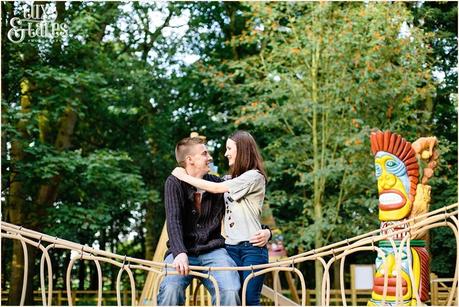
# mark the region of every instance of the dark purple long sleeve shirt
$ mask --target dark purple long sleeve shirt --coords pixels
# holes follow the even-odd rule
[[[224,203],[223,194],[214,194],[206,192],[202,195],[201,206],[201,214],[197,211],[194,205],[194,194],[197,189],[171,175],[167,179],[165,185],[165,208],[166,212],[167,228],[169,239],[167,243],[168,250],[165,255],[172,253],[174,258],[181,253],[186,253],[190,256],[196,256],[224,246],[224,239],[221,234],[221,223],[224,212]],[[202,179],[214,182],[222,182],[221,178],[211,175],[205,175]]]

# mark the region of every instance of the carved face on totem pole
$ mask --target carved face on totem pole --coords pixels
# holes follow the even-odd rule
[[[411,144],[398,135],[387,131],[386,132],[374,133],[371,136],[371,146],[373,154],[375,154],[375,171],[378,183],[379,201],[379,219],[382,221],[395,221],[400,220],[408,216],[411,210],[415,195],[419,176],[418,165],[415,153],[411,146]]]

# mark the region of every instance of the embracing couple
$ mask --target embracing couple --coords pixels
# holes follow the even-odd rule
[[[255,140],[247,131],[237,131],[227,139],[225,156],[228,160],[231,174],[222,178],[208,174],[212,159],[202,138],[196,137],[185,138],[178,142],[175,149],[176,159],[180,167],[175,168],[165,182],[165,200],[167,227],[169,239],[165,262],[172,265],[181,274],[177,275],[166,275],[161,284],[158,295],[158,305],[184,305],[186,288],[190,283],[193,277],[189,275],[189,265],[209,267],[223,267],[246,266],[268,263],[268,252],[266,246],[271,234],[270,229],[263,229],[260,219],[265,193],[266,177],[262,159]],[[215,271],[211,270],[210,274],[216,279],[220,292],[220,305],[240,305],[241,284],[252,271]],[[247,305],[260,305],[260,295],[263,284],[264,275],[252,279],[248,284],[246,297]],[[211,281],[205,278],[201,280],[212,296],[212,304],[216,303],[215,290]],[[225,238],[222,234],[221,223],[223,218]]]

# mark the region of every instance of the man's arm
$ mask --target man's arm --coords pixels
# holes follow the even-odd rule
[[[182,213],[184,202],[184,196],[179,181],[170,177],[166,180],[165,187],[165,203],[167,227],[170,247],[171,252],[174,258],[173,265],[178,272],[183,275],[187,275],[189,271],[188,264],[187,250],[184,244],[183,237],[183,228]]]

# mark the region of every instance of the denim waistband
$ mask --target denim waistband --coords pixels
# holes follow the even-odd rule
[[[233,245],[234,244],[226,244],[226,247],[247,247],[260,248],[267,249],[267,246],[259,247],[254,245],[248,241],[242,241],[237,244]]]
[[[233,246],[239,246],[250,247],[254,245],[248,241],[243,241]]]

